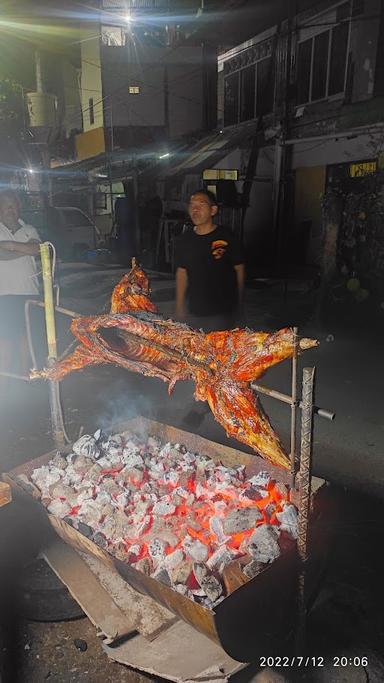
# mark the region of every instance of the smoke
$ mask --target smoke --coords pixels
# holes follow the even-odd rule
[[[158,396],[161,392],[163,396],[163,400],[167,400],[166,386],[158,380],[150,380],[149,378],[133,378],[130,373],[126,379],[119,379],[100,391],[97,397],[97,403],[100,404],[100,412],[96,411],[96,416],[94,419],[94,430],[99,428],[108,433],[115,431],[115,426],[128,421],[138,416],[142,416],[147,418],[156,420],[157,416],[159,400]]]

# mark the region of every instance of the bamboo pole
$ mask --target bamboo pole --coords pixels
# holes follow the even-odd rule
[[[53,292],[53,283],[50,253],[50,248],[48,243],[41,243],[40,248],[44,293],[44,305],[46,329],[48,352],[48,367],[52,367],[57,359],[57,348],[55,318],[55,312]],[[65,444],[64,433],[61,416],[61,410],[59,402],[59,398],[58,383],[49,379],[49,399],[51,418],[52,435],[56,448],[61,449]]]

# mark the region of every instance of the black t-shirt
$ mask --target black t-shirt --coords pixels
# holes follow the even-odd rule
[[[189,309],[192,314],[199,315],[212,315],[231,312],[236,308],[238,301],[237,281],[234,266],[244,263],[243,249],[240,242],[230,230],[218,225],[211,233],[199,236],[192,228],[175,240],[175,267],[186,268],[188,277],[188,291]]]

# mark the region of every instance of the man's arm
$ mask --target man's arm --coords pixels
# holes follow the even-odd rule
[[[186,308],[185,304],[186,298],[186,293],[188,284],[188,280],[187,269],[178,267],[176,271],[176,317],[181,320],[186,317]]]
[[[27,242],[18,242],[10,240],[0,241],[0,260],[11,260],[19,258],[28,255],[35,256],[39,255],[40,251],[40,246],[38,240],[31,240]]]
[[[239,264],[234,266],[234,267],[236,274],[237,281],[238,295],[239,305],[241,306],[243,301],[243,297],[245,284],[245,268],[244,264]]]

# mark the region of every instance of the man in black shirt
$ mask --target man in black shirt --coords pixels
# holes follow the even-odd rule
[[[244,286],[245,273],[243,251],[240,243],[229,229],[214,224],[213,220],[218,210],[215,197],[210,191],[202,190],[191,195],[188,209],[194,228],[179,237],[175,245],[176,287],[176,317],[180,320],[185,320],[193,327],[208,331],[229,329],[236,326],[236,320],[241,304]],[[187,316],[186,303],[188,297],[188,305],[189,316]]]

